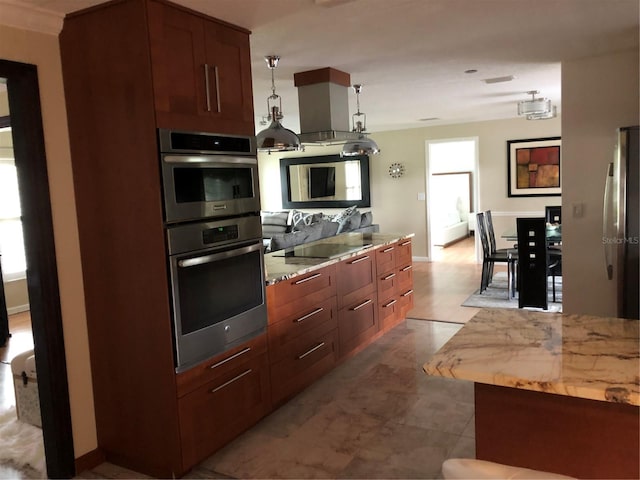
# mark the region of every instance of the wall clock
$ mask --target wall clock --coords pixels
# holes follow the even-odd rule
[[[389,167],[389,175],[393,178],[397,178],[401,177],[404,173],[405,170],[403,165],[399,163],[392,163]]]

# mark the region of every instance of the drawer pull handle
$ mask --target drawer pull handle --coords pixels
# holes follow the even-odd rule
[[[216,89],[217,109],[217,113],[221,113],[221,103],[220,94],[219,77],[219,73],[217,64],[214,68],[215,85]]]
[[[397,299],[396,301],[395,299],[391,301],[385,305],[382,306],[385,308],[389,307],[395,304],[396,302],[397,304]]]
[[[299,318],[294,320],[294,323],[298,323],[303,321],[318,313],[322,312],[325,309],[321,307],[320,307],[315,310]]]
[[[413,294],[414,291],[412,289],[406,292],[407,293],[402,294],[402,297],[406,297],[412,294]]]
[[[355,311],[356,311],[361,308],[371,303],[372,301],[373,300],[369,299],[367,300],[355,307],[350,310]]]
[[[321,276],[322,275],[321,273],[317,273],[306,278],[293,282],[294,285],[298,285],[317,278]]]
[[[360,262],[364,261],[370,258],[368,255],[357,259],[350,262],[348,263],[351,264],[356,264]]]
[[[211,390],[210,393],[215,393],[220,390],[235,382],[245,376],[251,373],[253,369],[249,369],[235,377],[219,386]]]
[[[408,270],[412,269],[412,265],[409,265],[401,269],[402,272],[408,271]]]
[[[385,249],[381,252],[383,253],[387,253],[394,250],[395,247],[390,247]]]
[[[252,347],[246,347],[246,348],[212,365],[208,368],[212,369],[216,368],[240,356],[250,351]]]
[[[392,273],[388,275],[382,279],[383,281],[388,280],[389,280],[395,277],[397,275],[394,273]]]
[[[205,88],[206,100],[206,111],[209,112],[211,111],[210,84],[209,71],[209,65],[204,63]]]
[[[322,342],[312,348],[306,352],[298,356],[297,359],[300,360],[304,358],[317,350],[321,348],[325,345],[325,342]]]
[[[406,241],[400,244],[400,246],[404,246],[409,245],[412,243],[411,240],[407,240],[409,241]]]

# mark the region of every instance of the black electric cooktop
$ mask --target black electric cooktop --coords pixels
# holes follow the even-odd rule
[[[352,252],[356,252],[364,248],[372,246],[371,243],[362,242],[361,244],[340,244],[326,243],[314,245],[301,245],[274,252],[272,255],[278,257],[311,258],[318,258],[329,259],[341,256]]]

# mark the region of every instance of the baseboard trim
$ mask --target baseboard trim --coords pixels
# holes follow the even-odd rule
[[[429,257],[423,257],[413,256],[412,259],[412,261],[417,262],[430,262]]]
[[[75,459],[76,476],[83,472],[94,468],[102,463],[106,462],[106,457],[103,451],[97,448]]]
[[[20,305],[13,307],[8,307],[7,310],[8,315],[11,315],[27,311],[31,310],[30,309],[30,305],[28,304],[23,304],[25,305]]]

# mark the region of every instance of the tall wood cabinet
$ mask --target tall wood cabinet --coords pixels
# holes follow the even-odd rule
[[[160,0],[116,0],[65,17],[60,42],[77,213],[99,450],[110,461],[163,479],[182,475],[220,443],[247,426],[230,420],[240,413],[264,414],[268,409],[268,360],[263,346],[233,370],[205,380],[189,392],[175,375],[157,134],[157,127],[231,134],[254,134],[253,121],[248,32]],[[200,393],[204,389],[212,390],[241,374],[246,366],[253,372],[232,385],[234,392],[245,392],[247,401],[233,404],[222,390],[216,390],[221,409],[210,408],[211,397]],[[218,431],[215,437],[199,428],[211,429],[214,422]],[[208,89],[206,84],[204,64],[208,65]]]

